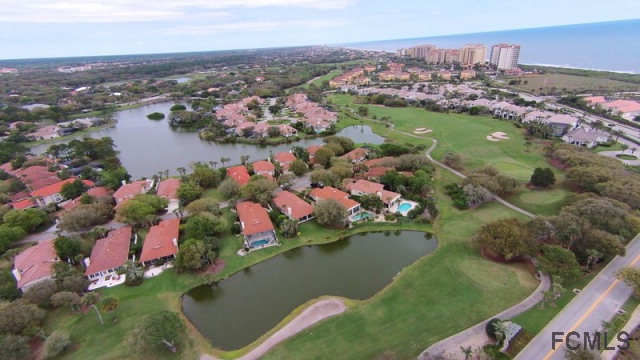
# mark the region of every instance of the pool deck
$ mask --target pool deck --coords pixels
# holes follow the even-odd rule
[[[399,213],[403,216],[407,216],[409,211],[410,211],[417,206],[419,204],[415,202],[410,200],[402,199],[399,202],[399,204],[395,204],[390,208],[390,212],[393,213]],[[408,203],[412,205],[411,208],[405,211],[401,211],[398,206],[404,203]]]

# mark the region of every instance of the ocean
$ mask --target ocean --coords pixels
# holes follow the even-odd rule
[[[459,48],[468,43],[481,43],[487,46],[500,43],[515,43],[521,45],[519,63],[623,72],[640,73],[640,19],[537,28],[442,36],[342,44],[340,46],[362,49],[394,52],[399,49],[424,44],[431,44],[441,48]],[[489,48],[485,57],[489,58]]]

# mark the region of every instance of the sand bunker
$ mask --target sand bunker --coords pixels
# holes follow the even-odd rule
[[[487,140],[495,142],[500,141],[500,139],[496,138],[492,137],[494,136],[489,135],[487,136],[486,137]]]
[[[431,129],[423,128],[417,128],[413,130],[414,135],[415,134],[426,134],[432,132],[432,130]]]
[[[502,132],[495,132],[490,135],[493,137],[499,139],[509,139],[508,135],[506,133]]]

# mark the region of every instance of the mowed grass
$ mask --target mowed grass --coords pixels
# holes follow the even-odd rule
[[[392,108],[380,106],[353,104],[354,97],[349,95],[335,95],[330,97],[331,101],[345,109],[340,122],[343,126],[360,124],[360,121],[344,114],[355,110],[360,106],[368,107],[369,115],[365,123],[372,127],[373,131],[382,136],[395,139],[399,143],[423,144],[430,146],[431,137],[439,142],[432,155],[437,160],[442,160],[447,152],[458,153],[463,159],[465,173],[491,164],[505,174],[515,178],[523,185],[508,200],[518,206],[535,214],[544,215],[556,214],[564,203],[564,199],[569,192],[560,185],[551,190],[532,190],[524,186],[529,180],[534,169],[538,167],[550,167],[543,154],[544,144],[536,141],[531,141],[531,146],[527,149],[524,144],[526,140],[522,129],[515,127],[513,122],[501,120],[485,116],[471,116],[466,114],[429,112],[423,109],[410,107],[402,108]],[[509,139],[493,142],[486,139],[486,136],[498,131],[506,133]],[[391,117],[395,130],[387,127],[379,121],[371,120],[374,115],[378,120],[384,117]],[[552,168],[556,176],[557,184],[561,184],[565,176],[559,169]],[[427,128],[433,130],[431,133],[416,135],[412,132],[417,128]],[[461,179],[454,178],[451,182],[459,182]],[[401,131],[415,136],[402,135]]]
[[[637,91],[638,84],[602,78],[552,73],[545,74],[522,77],[507,78],[502,85],[525,91],[532,93],[538,93],[542,87],[543,92],[555,87],[558,90],[596,90]],[[520,85],[506,85],[511,80],[521,80]],[[527,84],[523,83],[527,80]]]
[[[413,358],[430,345],[489,317],[522,300],[536,288],[537,282],[522,266],[498,264],[482,258],[469,243],[470,236],[482,225],[489,221],[518,215],[493,202],[473,211],[460,211],[453,208],[449,200],[438,190],[437,195],[442,218],[434,228],[439,240],[439,249],[434,253],[426,256],[407,268],[387,287],[369,300],[358,302],[343,315],[328,319],[283,343],[267,354],[264,359],[370,359],[389,351],[399,358]],[[445,181],[449,174],[438,174],[439,182]]]

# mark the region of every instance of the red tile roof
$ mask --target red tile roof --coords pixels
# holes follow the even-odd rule
[[[122,185],[113,195],[113,196],[119,204],[121,202],[126,198],[130,198],[138,194],[145,193],[148,191],[151,185],[151,182],[147,180],[140,180],[131,183]]]
[[[252,234],[275,230],[266,210],[259,204],[251,202],[243,202],[236,205],[236,208],[241,222],[243,235],[248,236]]]
[[[129,226],[110,231],[106,238],[97,240],[92,250],[89,265],[84,274],[89,275],[123,266],[128,260],[132,228]]]
[[[20,210],[18,209],[23,209],[35,207],[35,204],[32,199],[24,199],[17,202],[15,202],[11,204],[13,208],[13,209]]]
[[[176,219],[163,220],[157,225],[151,227],[145,239],[140,259],[142,263],[169,256],[174,255],[178,252],[178,244],[180,219],[174,218]]]
[[[332,187],[325,187],[321,189],[317,187],[310,192],[310,196],[314,198],[316,202],[322,200],[333,199],[337,201],[343,205],[347,210],[359,205],[359,203],[353,200],[348,198],[348,194]]]
[[[306,216],[313,214],[313,206],[303,200],[294,194],[288,191],[282,191],[277,194],[273,200],[276,206],[286,215],[294,219],[299,219]]]
[[[53,272],[51,268],[52,264],[59,260],[58,258],[53,245],[53,239],[40,242],[36,245],[29,248],[17,255],[14,260],[14,266],[20,277],[17,283],[18,288],[22,288],[36,281],[50,277]]]
[[[373,159],[365,161],[364,163],[368,168],[383,167],[388,167],[389,165],[393,165],[394,159],[393,157],[383,157],[381,158]]]
[[[394,168],[388,167],[373,167],[368,171],[364,174],[368,177],[380,177],[386,174],[387,171],[395,170]]]
[[[401,196],[401,194],[386,190],[382,190],[380,193],[380,198],[383,202],[384,204],[388,204],[395,200]]]
[[[367,194],[375,194],[383,190],[384,185],[366,180],[357,180],[356,182],[352,183],[346,185],[347,190],[352,191],[361,192]]]
[[[181,180],[174,178],[169,178],[162,181],[158,184],[157,195],[170,199],[177,200],[178,198],[177,194],[177,190],[181,184]]]
[[[360,160],[365,158],[367,154],[368,153],[366,149],[362,148],[357,148],[341,156],[343,158],[347,158],[353,161],[360,161]]]
[[[275,166],[270,162],[265,160],[261,160],[253,163],[253,170],[255,174],[264,173],[273,173],[275,170]]]
[[[284,165],[292,162],[296,160],[296,159],[295,155],[289,152],[281,152],[274,155],[274,160],[275,160]]]
[[[312,145],[307,148],[307,151],[311,157],[312,156],[315,155],[316,152],[324,146],[318,145]]]
[[[241,165],[237,166],[235,166],[227,168],[227,175],[234,179],[239,185],[244,185],[249,182],[250,178],[250,176],[245,166]]]
[[[67,179],[39,189],[30,193],[32,197],[45,197],[60,193],[64,185],[72,183],[79,178],[71,178]],[[95,186],[93,182],[89,180],[81,180],[86,186],[90,187]]]
[[[104,196],[109,196],[110,192],[108,188],[104,187],[94,187],[85,192],[89,195],[95,198],[98,198]],[[79,201],[79,198],[75,199]]]

